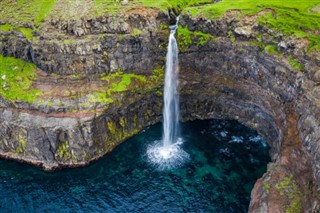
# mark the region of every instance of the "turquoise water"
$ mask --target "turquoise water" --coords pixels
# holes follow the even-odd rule
[[[45,173],[34,167],[4,160],[0,160],[0,212],[140,212],[246,212],[250,201],[250,193],[256,180],[266,171],[266,166],[270,159],[268,155],[268,147],[265,141],[254,131],[234,121],[225,121],[212,120],[181,123],[183,139],[182,147],[189,155],[189,159],[180,167],[162,171],[149,162],[146,152],[148,146],[161,139],[162,131],[161,124],[154,125],[125,142],[118,147],[109,155],[85,168],[63,170],[53,173]]]

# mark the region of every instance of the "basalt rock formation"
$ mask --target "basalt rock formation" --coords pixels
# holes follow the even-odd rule
[[[9,31],[0,31],[0,53],[4,56],[13,56],[35,64],[37,68],[37,76],[30,87],[43,92],[32,102],[6,99],[0,96],[0,156],[30,163],[49,171],[64,167],[73,167],[85,165],[103,156],[124,140],[161,119],[163,68],[167,42],[169,20],[166,14],[155,9],[139,8],[127,11],[124,15],[113,15],[75,21],[47,20],[38,32],[34,32],[32,40],[25,37],[22,32],[13,29]],[[302,39],[294,39],[255,23],[255,17],[250,16],[242,20],[237,19],[236,12],[231,12],[219,19],[211,20],[200,17],[195,18],[188,15],[181,15],[181,29],[178,29],[178,40],[180,47],[180,70],[181,120],[187,120],[217,118],[222,119],[235,119],[256,129],[269,142],[272,161],[263,177],[258,180],[253,190],[249,212],[319,212],[320,175],[320,53],[315,49],[308,51],[308,42]],[[300,70],[288,63],[293,59],[301,66]],[[274,51],[267,51],[270,46],[275,48]]]

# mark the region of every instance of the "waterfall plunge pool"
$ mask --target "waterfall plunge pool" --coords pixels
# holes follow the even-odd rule
[[[188,159],[170,169],[160,169],[150,161],[146,153],[148,146],[162,139],[162,124],[152,126],[118,146],[114,151],[102,159],[85,168],[67,169],[52,173],[46,173],[32,166],[4,160],[0,160],[0,212],[132,212],[247,212],[250,199],[250,194],[256,180],[263,175],[270,160],[267,142],[253,130],[234,121],[206,120],[181,123],[181,132],[183,136],[183,143],[181,147],[188,155]]]

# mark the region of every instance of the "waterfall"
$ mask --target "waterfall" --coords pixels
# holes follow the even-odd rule
[[[153,164],[160,169],[169,169],[174,168],[181,165],[189,159],[189,155],[181,147],[183,141],[179,134],[179,97],[177,92],[178,82],[178,47],[177,42],[174,36],[178,26],[179,17],[177,17],[176,24],[171,26],[170,27],[170,34],[169,38],[168,49],[166,59],[165,79],[164,86],[164,91],[163,122],[163,133],[161,141],[156,141],[153,145],[148,147],[147,151],[147,155],[151,162]]]
[[[177,140],[179,129],[179,97],[177,93],[178,79],[178,47],[177,42],[174,36],[178,25],[179,16],[175,25],[170,26],[170,32],[168,48],[166,58],[165,80],[164,87],[164,93],[163,100],[164,98],[163,117],[163,139],[162,137],[164,147],[168,147],[178,141]]]

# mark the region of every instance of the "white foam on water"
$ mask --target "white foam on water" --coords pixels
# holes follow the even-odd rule
[[[160,170],[168,170],[180,167],[181,166],[187,161],[189,160],[189,154],[185,152],[182,148],[183,140],[179,137],[176,143],[171,144],[167,146],[163,146],[163,142],[161,140],[157,141],[156,140],[154,144],[148,146],[147,151],[147,156],[149,160],[150,163]]]

